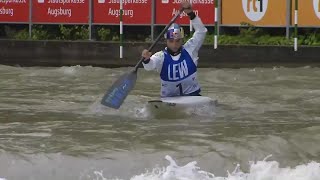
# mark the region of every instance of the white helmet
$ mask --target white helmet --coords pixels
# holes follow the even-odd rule
[[[184,32],[182,27],[179,27],[181,26],[175,23],[173,23],[168,29],[166,34],[164,34],[165,39],[180,39],[184,37]]]

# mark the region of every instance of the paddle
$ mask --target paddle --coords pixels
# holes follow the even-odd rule
[[[136,65],[133,70],[124,74],[118,78],[118,80],[114,82],[112,86],[109,88],[104,96],[101,101],[101,104],[118,110],[130,92],[134,87],[136,83],[138,67],[142,64],[142,63],[144,59],[143,56],[138,63]],[[167,30],[170,27],[183,11],[182,7],[179,12],[172,19],[169,23],[163,30],[156,39],[153,44],[149,47],[148,51],[151,51],[157,43]]]

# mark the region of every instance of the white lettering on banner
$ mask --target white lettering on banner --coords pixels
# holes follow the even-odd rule
[[[172,16],[174,16],[179,13],[179,9],[175,9],[175,7],[172,12]],[[181,18],[185,16],[189,16],[184,12],[183,11],[180,15],[180,19]],[[198,10],[194,10],[194,12],[198,17]]]
[[[14,14],[14,10],[12,9],[7,9],[4,7],[3,6],[0,10],[0,15],[8,15],[13,16]]]
[[[192,4],[214,4],[214,0],[192,0]],[[182,0],[174,0],[173,3],[174,4],[181,4]]]
[[[0,0],[0,3],[6,3],[4,4],[14,3],[21,4],[26,3],[26,0]]]
[[[177,64],[173,64],[172,67],[170,64],[168,67],[168,79],[171,80],[176,80],[181,79],[187,76],[188,76],[188,67],[186,61],[187,60],[183,60],[181,63]],[[171,71],[172,73],[172,78],[171,75]],[[179,74],[176,73],[180,72],[179,73]],[[179,77],[176,76],[178,75]]]
[[[67,4],[81,4],[85,3],[85,0],[48,0],[48,3],[53,4],[64,4],[62,5]]]
[[[129,4],[143,4],[148,3],[148,0],[122,0],[122,1],[124,5]],[[120,3],[120,0],[108,0],[109,2],[107,3],[113,4]]]
[[[120,15],[120,11],[119,9],[115,9],[109,8],[108,15],[119,17]],[[123,16],[128,16],[132,18],[134,16],[134,12],[133,10],[129,10],[125,9],[124,11],[123,9]]]
[[[60,16],[66,16],[71,17],[72,15],[72,10],[70,9],[62,9],[61,7],[58,9],[54,9],[48,8],[48,15],[51,15],[55,17]]]

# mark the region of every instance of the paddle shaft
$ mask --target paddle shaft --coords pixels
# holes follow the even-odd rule
[[[153,43],[149,48],[148,50],[149,52],[153,49],[156,44],[168,29],[174,22],[179,16],[182,13],[183,9],[182,7],[179,11],[179,13],[178,13],[173,17],[169,23],[163,30],[156,39]],[[144,58],[142,57],[138,63],[136,65],[134,69],[134,72],[137,72],[138,68],[141,64],[143,62]]]

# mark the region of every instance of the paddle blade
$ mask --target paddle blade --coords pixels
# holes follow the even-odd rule
[[[108,90],[104,96],[101,102],[101,104],[115,109],[119,109],[123,102],[130,92],[134,87],[136,82],[137,77],[137,73],[134,71],[132,71],[123,75],[115,82],[113,84]]]

